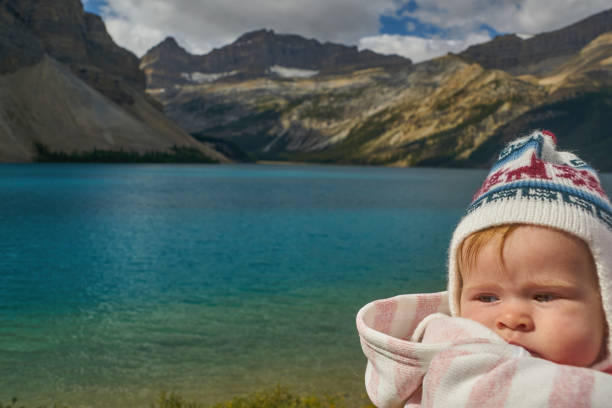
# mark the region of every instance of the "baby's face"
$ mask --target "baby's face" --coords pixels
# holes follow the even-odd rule
[[[463,282],[460,300],[460,315],[483,324],[498,334],[509,343],[522,346],[533,355],[558,363],[586,367],[596,362],[602,350],[605,334],[605,323],[594,263],[587,245],[581,240],[568,234],[548,228],[521,225],[506,238],[500,260],[500,236],[497,237],[483,246],[470,269],[461,273]]]

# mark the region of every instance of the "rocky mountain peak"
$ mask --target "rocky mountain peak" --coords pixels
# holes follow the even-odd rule
[[[488,42],[472,46],[459,55],[466,59],[480,63],[486,69],[501,69],[515,75],[528,74],[544,74],[553,70],[601,34],[612,30],[612,8],[594,15],[561,29],[539,34],[533,37],[523,40],[513,34],[499,36]]]
[[[163,41],[156,46],[151,49],[151,51],[156,50],[167,50],[171,51],[180,50],[186,52],[185,49],[178,44],[174,37],[170,36],[167,36]]]
[[[243,34],[232,44],[236,45],[240,45],[255,41],[264,41],[275,36],[275,32],[272,30],[265,29],[257,30]]]
[[[193,56],[178,44],[174,37],[168,36],[160,43],[149,50],[141,60],[140,67],[144,69],[150,64],[161,59],[167,61],[168,64],[177,64],[182,65]]]
[[[506,47],[511,46],[519,46],[522,44],[523,40],[515,34],[513,33],[509,34],[499,35],[490,41],[498,46]],[[475,47],[477,47],[477,45],[473,46],[470,46],[468,49]]]
[[[293,34],[277,34],[272,30],[262,29],[243,34],[236,41],[219,49],[215,49],[206,55],[191,55],[178,46],[172,39],[168,38],[147,52],[141,60],[141,65],[147,77],[147,85],[149,89],[161,89],[183,84],[265,77],[296,77],[345,73],[367,68],[380,67],[387,69],[412,66],[409,59],[397,56],[387,56],[368,51],[359,51],[357,47],[331,43],[327,42],[323,44],[315,39],[309,39]]]
[[[138,67],[139,61],[135,55],[115,44],[109,35],[101,18],[97,15],[85,12],[81,0],[4,0],[0,5],[0,72],[13,72],[20,68],[39,62],[45,54],[70,67],[75,74],[99,91],[120,104],[129,100],[120,94],[115,84],[121,79],[137,89],[145,90],[145,77]]]
[[[177,78],[180,83],[185,83],[185,79],[181,76],[184,72],[191,72],[192,60],[198,58],[189,53],[182,47],[177,42],[174,37],[168,36],[160,43],[149,50],[140,60],[140,67],[144,72],[147,79],[147,83],[151,84],[151,78],[154,76],[168,78]],[[167,81],[157,81],[165,84],[158,87],[164,87]]]

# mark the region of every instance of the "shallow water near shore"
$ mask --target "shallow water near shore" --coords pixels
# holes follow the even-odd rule
[[[371,300],[403,293],[444,290],[446,251],[451,232],[486,171],[477,170],[411,169],[301,165],[134,165],[26,164],[0,165],[0,403],[16,396],[25,404],[48,404],[54,400],[76,407],[148,407],[161,390],[174,390],[189,399],[212,403],[280,383],[298,392],[348,394],[350,399],[363,392],[364,361],[354,323],[356,311]],[[611,175],[603,175],[604,185],[610,191]]]

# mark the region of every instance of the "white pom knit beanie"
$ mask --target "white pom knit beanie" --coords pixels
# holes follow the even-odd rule
[[[556,151],[556,137],[548,131],[535,131],[528,136],[517,139],[503,149],[481,187],[475,194],[466,214],[461,220],[454,232],[449,250],[448,277],[449,302],[452,316],[457,316],[459,312],[460,282],[457,266],[457,251],[461,243],[472,233],[497,225],[518,223],[545,226],[565,231],[584,240],[588,245],[595,261],[607,326],[612,330],[612,205],[602,188],[596,171],[572,153]],[[612,351],[612,335],[608,335],[608,352]]]

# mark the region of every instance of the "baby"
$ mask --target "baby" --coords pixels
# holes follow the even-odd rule
[[[605,356],[605,342],[606,326],[594,260],[588,247],[584,241],[565,232],[547,227],[515,224],[489,228],[471,235],[460,246],[457,265],[459,269],[460,288],[458,315],[483,324],[510,344],[521,346],[531,354],[557,363],[585,367],[591,366]]]
[[[358,312],[357,323],[363,350],[368,359],[366,386],[370,398],[378,407],[437,406],[459,407],[466,406],[555,406],[612,406],[612,365],[609,329],[612,323],[612,208],[594,170],[571,153],[558,151],[554,134],[544,131],[537,131],[512,143],[503,150],[453,234],[449,252],[448,291],[434,294],[404,295],[369,303]]]

